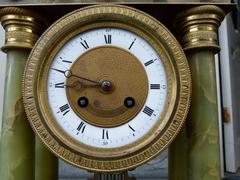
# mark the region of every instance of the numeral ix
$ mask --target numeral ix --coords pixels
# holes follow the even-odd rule
[[[64,88],[64,82],[60,82],[62,83],[57,83],[55,84],[55,88]]]

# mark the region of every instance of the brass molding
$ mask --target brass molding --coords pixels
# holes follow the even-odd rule
[[[0,20],[4,29],[5,29],[5,43],[3,47],[2,46],[2,51],[6,52],[11,49],[21,48],[28,49],[32,49],[32,48],[39,37],[44,30],[47,25],[48,25],[46,20],[36,13],[32,12],[32,11],[20,8],[14,7],[8,7],[0,10]]]
[[[225,12],[220,8],[216,6],[212,5],[205,5],[201,6],[195,7],[183,12],[178,15],[177,16],[175,20],[175,28],[179,31],[181,36],[182,36],[181,41],[184,50],[201,49],[205,48],[209,49],[209,48],[215,52],[216,52],[221,49],[220,48],[218,44],[217,30],[221,23],[225,15]]]
[[[121,180],[132,180],[135,178],[129,178],[128,176],[128,172],[126,171],[125,171],[118,173],[114,174],[110,174],[106,173],[105,174],[101,173],[94,173],[94,177],[93,180],[114,180],[112,179]]]

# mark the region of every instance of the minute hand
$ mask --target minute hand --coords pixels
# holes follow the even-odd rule
[[[74,74],[71,74],[71,76],[76,77],[80,79],[82,79],[93,83],[101,85],[99,84],[101,83],[93,80],[91,80],[89,79],[84,77],[78,76]]]
[[[78,77],[77,78],[85,80],[96,84],[101,85],[101,83],[97,81],[96,81],[83,77],[73,74],[71,70],[65,70],[65,71],[54,68],[50,68],[61,73],[63,73],[66,78],[74,77]]]

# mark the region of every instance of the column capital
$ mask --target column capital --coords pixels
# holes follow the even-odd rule
[[[8,7],[0,9],[0,20],[2,25],[5,30],[5,43],[2,48],[3,51],[6,52],[11,49],[32,49],[32,48],[37,40],[44,30],[48,25],[47,21],[40,15],[30,10],[25,9],[16,7]]]
[[[225,13],[222,9],[216,6],[212,5],[201,5],[203,6],[198,6],[187,10],[178,14],[175,19],[175,27],[179,32],[182,38],[181,37],[181,42],[182,46],[185,51],[190,50],[209,49],[215,52],[219,52],[220,48],[218,44],[218,36],[217,38],[218,29],[223,19],[224,19]]]

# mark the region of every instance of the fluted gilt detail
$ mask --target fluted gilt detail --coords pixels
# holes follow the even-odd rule
[[[15,7],[7,7],[0,10],[0,20],[4,29],[5,29],[6,34],[5,35],[5,43],[2,49],[5,52],[10,49],[20,49],[18,48],[30,49],[32,48],[44,29],[48,24],[47,24],[46,20],[36,13],[29,10],[24,9]]]
[[[217,34],[217,30],[221,23],[225,15],[225,12],[220,8],[216,6],[212,5],[205,5],[201,6],[195,7],[181,13],[176,17],[175,22],[175,26],[182,36],[181,41],[182,46],[185,51],[187,50],[191,50],[201,48],[210,48],[217,52],[220,48],[218,44]]]

